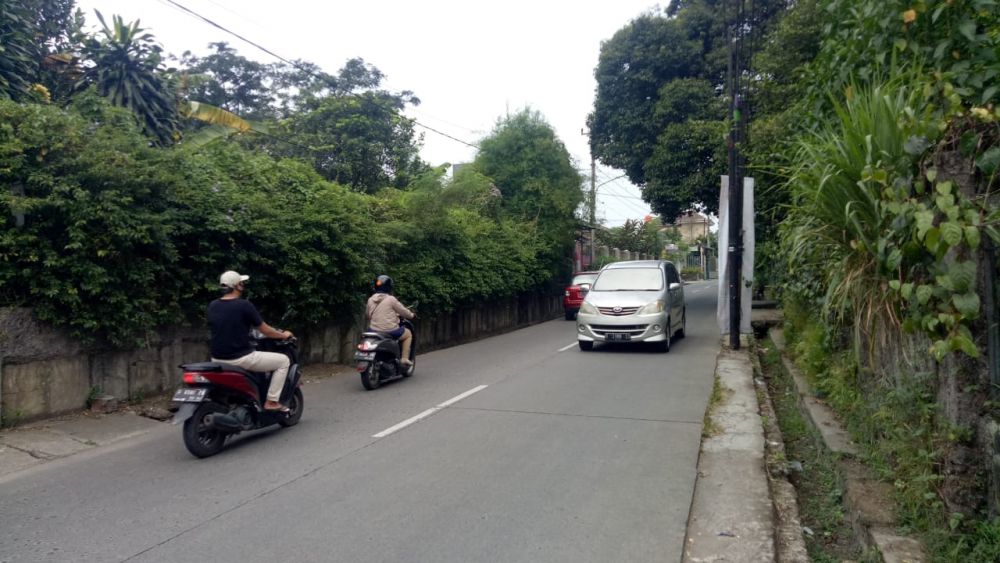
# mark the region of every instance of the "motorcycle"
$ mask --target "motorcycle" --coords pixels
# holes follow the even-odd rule
[[[226,439],[243,431],[258,429],[277,424],[283,427],[295,426],[302,416],[304,405],[297,355],[297,341],[294,337],[286,340],[257,338],[257,350],[284,353],[290,358],[290,366],[279,401],[289,407],[289,412],[265,411],[263,407],[270,381],[266,373],[248,371],[225,363],[209,362],[182,364],[184,386],[176,391],[172,400],[177,409],[171,424],[183,424],[183,441],[189,452],[199,458],[213,456],[223,449]]]
[[[355,352],[356,368],[360,373],[362,385],[367,390],[374,390],[384,383],[395,379],[411,377],[415,372],[416,334],[411,321],[403,319],[399,325],[411,331],[411,344],[409,352],[409,359],[412,363],[408,367],[401,362],[401,349],[399,341],[385,333],[373,331],[362,332]]]

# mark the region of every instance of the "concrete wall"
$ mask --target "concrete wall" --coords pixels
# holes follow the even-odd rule
[[[84,408],[91,393],[98,391],[123,399],[132,399],[164,392],[178,386],[181,374],[177,367],[182,363],[208,360],[208,330],[176,327],[152,335],[146,347],[134,350],[109,352],[87,349],[64,332],[34,320],[28,308],[0,309],[0,415],[7,421],[23,421]],[[562,313],[561,296],[530,294],[514,298],[464,307],[450,314],[416,321],[418,353],[462,343],[560,317]],[[334,324],[299,334],[301,363],[351,363],[360,320],[346,320],[341,324]]]

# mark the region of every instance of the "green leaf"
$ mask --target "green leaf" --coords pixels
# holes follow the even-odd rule
[[[965,234],[965,238],[968,245],[971,250],[975,250],[979,247],[981,240],[981,235],[978,227],[972,226],[967,226],[964,230]]]
[[[904,151],[912,156],[919,156],[933,144],[925,137],[921,136],[910,136],[904,144]]]
[[[943,340],[937,340],[932,344],[931,348],[931,352],[937,361],[941,361],[951,350],[949,343]]]
[[[902,284],[901,289],[901,295],[905,300],[909,300],[913,294],[914,287],[914,283],[910,282]]]
[[[932,228],[927,231],[925,242],[925,246],[931,253],[937,253],[940,242],[940,229],[936,228]]]
[[[974,291],[962,294],[957,294],[952,296],[952,301],[958,311],[967,319],[972,320],[978,318],[980,311],[980,298]]]
[[[916,293],[918,301],[921,305],[926,305],[929,301],[933,294],[933,290],[932,286],[926,285],[919,285],[916,289]]]
[[[976,166],[986,175],[991,176],[996,173],[997,170],[1000,165],[1000,147],[994,146],[982,153],[976,160]]]
[[[937,176],[937,169],[935,168],[929,168],[926,172],[926,177],[928,181],[933,182],[936,180]]]
[[[889,286],[894,290],[899,291],[901,288],[901,282],[898,280],[890,280],[889,282]]]
[[[975,42],[976,40],[976,31],[977,27],[975,22],[971,20],[966,20],[958,25],[958,29],[960,33],[970,41]]]
[[[934,218],[934,212],[927,210],[915,212],[914,217],[917,228],[917,236],[918,240],[922,240],[933,226]]]
[[[935,280],[938,286],[948,291],[955,291],[955,284],[951,276],[947,274],[935,276]]]
[[[976,279],[978,268],[975,260],[966,260],[951,264],[948,269],[948,275],[954,281],[953,290],[959,292],[964,292],[968,291],[975,286]]]
[[[942,223],[939,227],[941,236],[945,243],[952,247],[959,245],[963,238],[963,230],[961,226],[953,222],[950,221]]]
[[[902,252],[898,249],[893,249],[888,256],[886,261],[886,265],[889,270],[894,270],[898,269],[902,261]]]
[[[994,85],[989,87],[984,90],[981,100],[981,103],[985,105],[989,102],[997,91],[1000,90],[1000,87]]]
[[[952,195],[951,194],[953,187],[953,183],[950,181],[945,181],[937,184],[935,188],[938,193],[944,196]]]
[[[961,351],[970,357],[975,358],[979,357],[980,353],[972,339],[964,335],[957,335],[950,338],[949,347],[950,345],[951,350]]]

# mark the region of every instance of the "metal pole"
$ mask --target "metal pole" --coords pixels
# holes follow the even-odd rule
[[[595,257],[595,253],[594,249],[596,241],[595,237],[596,211],[596,160],[592,155],[591,166],[591,184],[590,221],[590,230],[591,234],[590,239],[590,264],[587,269],[593,269]]]

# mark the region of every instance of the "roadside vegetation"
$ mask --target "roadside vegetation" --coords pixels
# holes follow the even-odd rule
[[[996,520],[999,471],[991,462],[996,391],[989,380],[987,334],[997,315],[986,305],[996,298],[997,257],[994,248],[1000,244],[997,171],[1000,165],[1000,4],[993,0],[761,0],[754,3],[744,31],[754,46],[745,49],[749,98],[749,143],[741,147],[756,181],[757,291],[783,302],[791,348],[797,361],[847,422],[869,463],[894,488],[904,530],[922,537],[935,561],[1000,561],[1000,520]],[[714,211],[718,205],[718,175],[725,173],[726,155],[722,137],[728,129],[726,69],[736,3],[726,0],[677,0],[630,22],[603,46],[597,73],[597,98],[591,119],[592,149],[601,161],[622,167],[665,222],[692,208]]]
[[[252,275],[251,297],[268,318],[279,318],[286,327],[311,325],[355,316],[376,273],[394,276],[402,300],[419,300],[422,314],[431,315],[473,302],[555,290],[567,274],[582,181],[565,148],[543,116],[527,109],[499,118],[493,131],[481,140],[475,161],[451,178],[448,164],[434,165],[419,160],[420,136],[402,110],[420,101],[412,92],[385,90],[381,71],[360,59],[349,60],[333,75],[305,61],[267,65],[246,58],[225,43],[213,43],[209,55],[172,57],[160,47],[151,31],[117,17],[97,15],[103,29],[91,35],[82,31],[84,18],[71,0],[16,0],[0,3],[0,287],[0,306],[31,306],[37,316],[92,344],[125,348],[140,345],[156,327],[179,323],[202,324],[204,304],[215,295],[219,272],[232,268]]]
[[[799,515],[804,531],[805,544],[812,561],[834,563],[847,560],[858,561],[862,553],[853,536],[853,531],[844,513],[842,481],[833,455],[823,447],[819,434],[804,418],[799,408],[795,385],[781,363],[780,353],[772,341],[764,340],[758,348],[761,364],[785,447],[785,465],[792,468],[789,478],[797,492]]]

